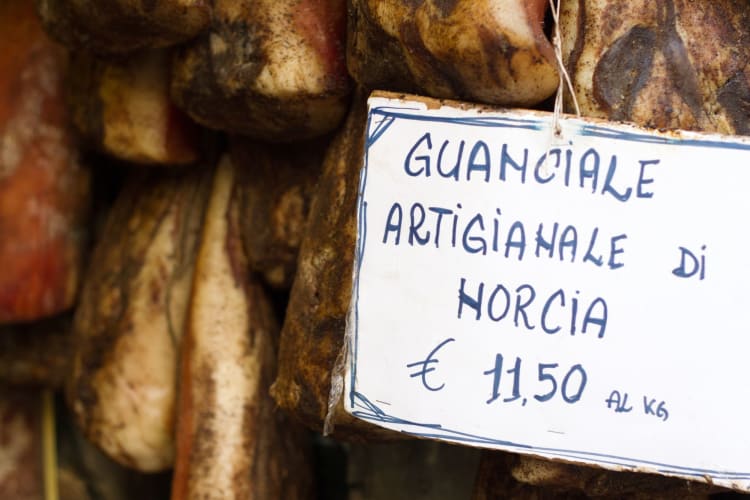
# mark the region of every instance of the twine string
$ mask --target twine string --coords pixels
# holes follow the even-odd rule
[[[556,93],[553,116],[553,129],[555,138],[562,138],[562,130],[560,121],[563,111],[563,97],[566,86],[571,95],[576,115],[581,116],[580,109],[574,89],[570,77],[563,61],[562,52],[562,37],[560,29],[560,8],[561,0],[549,0],[554,23],[553,39],[552,41],[557,65],[559,80],[558,88]]]

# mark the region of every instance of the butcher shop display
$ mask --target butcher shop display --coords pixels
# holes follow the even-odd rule
[[[728,499],[747,494],[747,482],[718,487],[707,477],[670,477],[618,465],[587,466],[523,453],[478,449],[468,437],[440,443],[380,427],[345,411],[345,377],[350,352],[358,245],[363,180],[359,176],[371,143],[388,123],[367,115],[367,99],[375,90],[434,109],[446,104],[479,112],[507,107],[584,117],[654,129],[750,136],[750,1],[741,0],[0,0],[0,187],[0,498],[17,500],[234,499],[344,500],[453,499]],[[404,222],[403,242],[420,234]],[[444,153],[437,141],[427,147],[435,157]],[[436,368],[427,357],[421,376]],[[399,286],[398,263],[394,263],[393,286]],[[392,418],[373,404],[375,417]],[[425,431],[422,438],[445,437]]]

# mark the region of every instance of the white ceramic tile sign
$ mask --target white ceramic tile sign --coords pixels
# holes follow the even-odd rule
[[[553,139],[550,114],[527,111],[504,112],[428,106],[421,101],[376,95],[370,98],[365,155],[361,175],[353,298],[349,322],[350,347],[345,386],[346,407],[353,415],[381,426],[414,435],[617,468],[633,468],[712,481],[741,489],[750,487],[750,141],[689,133],[661,134],[627,126],[567,118],[561,120],[562,138]]]

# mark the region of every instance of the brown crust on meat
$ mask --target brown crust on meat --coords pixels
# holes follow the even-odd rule
[[[71,330],[71,319],[69,314],[31,323],[0,326],[0,384],[35,386],[60,389],[67,378],[70,367],[70,360],[73,349]]]
[[[230,153],[244,190],[238,194],[241,214],[240,220],[243,243],[251,268],[264,277],[265,282],[275,288],[286,289],[290,287],[296,271],[297,257],[315,185],[318,178],[327,140],[318,140],[311,142],[295,144],[294,148],[267,145],[236,136],[230,140]]]
[[[575,495],[581,495],[585,498],[604,498],[608,499],[629,498],[637,500],[645,500],[656,497],[666,500],[698,500],[709,499],[709,494],[723,490],[709,484],[693,482],[684,479],[672,478],[640,472],[624,471],[612,471],[599,468],[551,461],[528,456],[514,456],[509,468],[513,478],[517,481],[553,492]]]
[[[575,21],[576,30],[575,31],[575,41],[572,50],[567,58],[566,69],[570,75],[574,73],[577,69],[580,56],[583,49],[585,38],[586,14],[586,0],[577,0],[578,4],[577,9],[577,18]],[[569,37],[572,34],[568,33]]]
[[[629,2],[578,0],[577,7],[564,8],[561,23],[564,38],[575,37],[575,43],[564,54],[584,116],[616,120],[627,120],[646,127],[675,129],[679,128],[731,134],[749,134],[750,127],[750,72],[747,67],[750,56],[750,11],[745,0],[718,0],[710,2],[695,2],[687,0],[633,0]]]
[[[590,497],[580,492],[560,491],[518,482],[511,473],[512,468],[517,464],[519,457],[513,454],[503,452],[486,450],[482,453],[473,493],[472,500],[497,500],[501,499],[528,500],[585,500]]]
[[[401,43],[398,38],[388,34],[379,23],[368,2],[360,0],[353,0],[348,3],[348,29],[346,61],[349,72],[359,84],[369,89],[386,89],[396,92],[415,92],[418,86],[403,55]]]
[[[723,106],[730,118],[731,124],[737,133],[743,135],[750,135],[750,65],[743,71],[739,71],[725,82],[720,88],[717,95],[718,102]]]
[[[322,431],[326,414],[331,383],[331,371],[343,345],[346,321],[351,296],[353,260],[356,237],[356,205],[360,169],[363,159],[364,137],[366,122],[366,109],[364,95],[360,93],[343,128],[327,152],[317,190],[312,202],[298,261],[298,269],[292,289],[282,332],[279,356],[279,373],[271,391],[278,405],[314,430]],[[393,436],[392,432],[372,426],[345,413],[339,404],[335,413],[336,436],[362,439],[373,436]]]
[[[345,8],[342,0],[327,0],[314,5],[317,22],[310,18],[303,24],[295,17],[300,6],[293,0],[266,4],[250,0],[235,2],[225,0],[215,3],[213,22],[209,31],[181,49],[174,58],[171,92],[176,103],[198,122],[208,127],[274,142],[285,142],[315,137],[331,131],[340,122],[348,106],[349,84],[344,65],[344,55],[339,27]]]
[[[0,465],[0,499],[42,499],[44,494],[43,487],[41,413],[41,401],[40,392],[0,386]]]
[[[497,5],[490,1],[458,0],[449,2],[432,0],[351,0],[349,8],[349,28],[347,59],[350,72],[356,81],[365,88],[424,94],[434,97],[458,99],[502,105],[533,105],[542,101],[553,93],[557,85],[557,75],[553,49],[543,30],[547,0],[505,2],[506,12],[497,12]]]
[[[624,120],[631,115],[636,98],[647,82],[651,72],[657,35],[651,28],[640,26],[634,26],[624,35],[615,41],[602,56],[595,69],[593,83],[593,93],[598,103],[613,120]]]
[[[47,31],[59,41],[73,48],[102,53],[123,53],[145,48],[164,47],[188,40],[206,28],[210,19],[210,3],[206,0],[150,0],[146,2],[139,0],[35,0],[38,13]]]

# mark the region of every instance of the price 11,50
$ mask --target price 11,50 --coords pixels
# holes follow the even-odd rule
[[[539,363],[537,367],[538,381],[546,386],[546,392],[541,392],[533,396],[536,401],[543,402],[549,401],[558,393],[566,403],[573,404],[581,399],[587,382],[587,375],[583,367],[579,363],[571,367],[561,380],[556,376],[559,372],[557,363]],[[506,403],[518,400],[522,398],[520,384],[522,364],[522,359],[517,356],[512,367],[503,371],[504,358],[502,354],[496,354],[494,367],[482,373],[493,376],[492,395],[485,403],[490,404],[500,399],[501,394],[500,388],[504,373],[510,376],[512,381],[511,395],[500,400]],[[527,399],[523,397],[522,405],[526,405]]]

